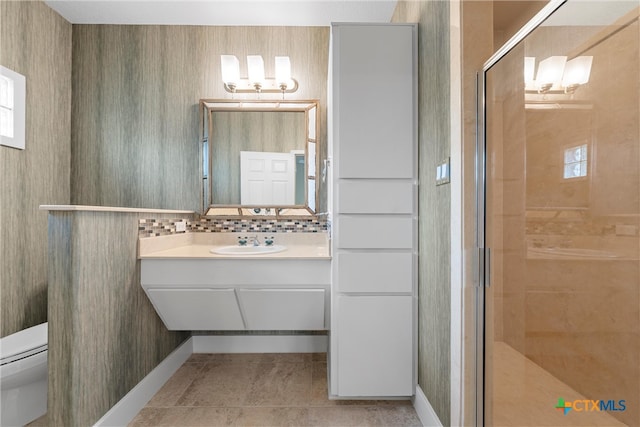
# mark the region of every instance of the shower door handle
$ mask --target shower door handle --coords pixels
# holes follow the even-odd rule
[[[483,287],[487,288],[490,287],[491,281],[490,272],[491,252],[490,248],[478,248],[478,287]]]
[[[490,287],[491,285],[491,249],[489,248],[485,248],[485,258],[484,262],[485,276],[485,282],[484,284],[486,288]]]

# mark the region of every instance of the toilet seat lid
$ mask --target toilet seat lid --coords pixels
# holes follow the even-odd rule
[[[46,322],[18,332],[0,339],[0,366],[47,350],[48,330],[48,323]]]

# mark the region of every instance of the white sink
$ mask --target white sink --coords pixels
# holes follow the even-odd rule
[[[223,255],[258,255],[271,254],[281,252],[287,250],[286,246],[280,245],[274,245],[268,246],[262,245],[258,246],[248,245],[246,246],[232,245],[230,246],[217,247],[210,250],[211,254],[212,253]]]

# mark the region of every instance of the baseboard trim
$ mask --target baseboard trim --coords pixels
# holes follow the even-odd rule
[[[146,376],[100,419],[93,426],[125,426],[129,424],[148,402],[178,369],[190,357],[193,352],[193,338],[189,338],[177,348]]]
[[[433,427],[442,427],[443,425],[429,401],[419,386],[417,386],[415,396],[413,399],[413,405],[420,420],[424,426]]]
[[[192,337],[193,341],[193,353],[319,353],[326,352],[328,348],[328,337],[325,335],[239,335],[235,336],[225,335],[197,335]]]

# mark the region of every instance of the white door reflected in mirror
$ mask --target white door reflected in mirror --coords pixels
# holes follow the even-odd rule
[[[291,153],[241,151],[241,204],[246,205],[295,205],[295,155]]]

